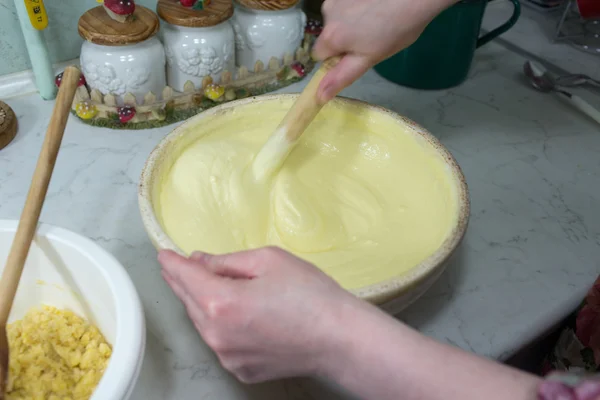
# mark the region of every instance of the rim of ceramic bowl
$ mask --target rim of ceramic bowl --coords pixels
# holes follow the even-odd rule
[[[411,133],[425,139],[440,155],[450,169],[455,182],[459,203],[457,220],[451,232],[435,252],[408,271],[383,281],[356,289],[349,290],[359,297],[375,304],[382,304],[393,299],[419,285],[433,274],[441,275],[447,261],[459,245],[465,235],[470,215],[470,204],[468,188],[464,174],[454,157],[444,145],[428,131],[413,121],[391,110],[359,100],[338,96],[332,102],[342,105],[358,106],[382,113],[391,117],[401,124],[411,128]],[[164,231],[154,212],[151,193],[154,181],[154,171],[163,158],[167,149],[185,133],[187,127],[197,125],[201,120],[235,107],[240,107],[250,103],[271,101],[297,98],[299,94],[275,94],[256,96],[224,103],[204,111],[187,120],[175,128],[160,141],[150,154],[142,170],[138,193],[138,201],[143,224],[152,242],[157,249],[168,249],[184,254]]]
[[[114,400],[127,399],[139,376],[144,357],[146,336],[145,321],[142,304],[132,281],[122,264],[112,255],[88,238],[67,229],[49,224],[41,223],[36,231],[36,237],[45,237],[52,241],[61,243],[75,249],[93,261],[94,268],[98,268],[106,281],[114,298],[116,307],[116,334],[109,363],[98,385],[92,395],[91,399]],[[17,231],[18,220],[0,220],[0,231],[13,233]]]

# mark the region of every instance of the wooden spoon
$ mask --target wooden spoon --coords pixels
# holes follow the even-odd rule
[[[8,379],[9,348],[6,329],[8,319],[23,269],[36,229],[53,170],[56,160],[81,72],[75,67],[71,66],[65,69],[50,122],[46,134],[19,223],[5,267],[0,280],[0,399],[4,399],[6,386]]]
[[[252,165],[254,177],[259,182],[268,179],[280,167],[303,133],[313,120],[324,105],[317,99],[317,92],[321,82],[326,73],[339,63],[341,56],[335,56],[324,61],[290,109],[278,127],[261,149],[254,160]]]

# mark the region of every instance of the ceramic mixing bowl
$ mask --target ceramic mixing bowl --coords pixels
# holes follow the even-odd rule
[[[90,400],[124,400],[130,397],[139,375],[145,353],[145,324],[142,306],[135,288],[124,268],[116,259],[89,239],[64,229],[42,224],[38,229],[30,250],[10,316],[9,322],[22,318],[30,308],[48,305],[63,309],[68,309],[85,318],[98,327],[113,348],[111,358],[103,376]],[[18,225],[17,221],[0,220],[0,271],[4,266]]]
[[[469,206],[468,191],[463,174],[453,157],[438,140],[424,129],[413,122],[389,110],[355,100],[343,98],[335,98],[336,107],[347,107],[355,111],[357,106],[362,110],[370,111],[363,117],[371,113],[382,113],[393,118],[398,125],[399,134],[406,131],[425,140],[429,148],[441,158],[449,171],[449,178],[458,198],[455,221],[450,233],[436,251],[413,268],[390,279],[371,285],[351,290],[354,294],[361,298],[381,306],[386,310],[393,313],[397,312],[421,296],[442,273],[447,260],[460,243],[466,231],[469,215]],[[175,129],[160,142],[150,155],[143,169],[139,189],[139,205],[144,226],[152,242],[157,249],[170,249],[184,254],[166,233],[157,216],[156,208],[159,202],[161,183],[182,150],[198,139],[203,133],[201,129],[193,129],[214,118],[227,118],[227,113],[248,105],[272,102],[291,101],[296,98],[297,94],[276,94],[243,99],[226,103],[210,109],[190,119]]]

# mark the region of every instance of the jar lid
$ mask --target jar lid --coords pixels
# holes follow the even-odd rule
[[[15,114],[11,108],[5,103],[0,101],[0,149],[5,147],[13,140],[16,135],[17,131],[17,119]]]
[[[243,6],[251,9],[260,10],[266,10],[275,11],[288,9],[293,7],[300,2],[298,0],[236,0],[239,4]]]
[[[207,27],[214,26],[229,19],[233,14],[233,5],[231,0],[210,0],[209,4],[204,9],[200,10],[193,9],[189,7],[184,7],[179,0],[158,0],[157,7],[157,14],[165,21],[173,25],[188,27]]]
[[[78,29],[80,36],[84,39],[95,44],[111,46],[118,46],[134,44],[144,41],[153,36],[159,31],[159,20],[156,14],[148,8],[137,5],[131,19],[126,22],[120,22],[115,20],[109,16],[103,6],[99,6],[91,9],[84,13],[79,20]]]

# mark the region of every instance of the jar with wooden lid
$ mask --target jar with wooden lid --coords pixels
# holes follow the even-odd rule
[[[17,119],[15,114],[13,110],[5,103],[0,100],[0,150],[7,146],[15,137],[17,132]]]
[[[159,0],[157,6],[157,12],[162,21],[161,34],[167,57],[167,79],[169,86],[178,91],[183,91],[186,82],[191,81],[196,87],[200,87],[204,78],[210,76],[215,84],[220,81],[223,72],[228,71],[233,74],[235,70],[235,45],[234,32],[229,20],[233,14],[233,5],[231,0]]]
[[[266,66],[272,57],[282,60],[286,54],[293,55],[300,46],[304,36],[304,29],[306,22],[306,16],[297,0],[235,0],[235,11],[233,19],[233,25],[236,36],[236,56],[238,65],[246,67],[252,71],[257,61],[261,61]]]
[[[122,104],[124,95],[131,92],[139,104],[143,104],[144,96],[150,92],[156,95],[160,94],[166,85],[166,59],[164,49],[156,34],[159,29],[159,20],[157,15],[149,9],[142,6],[136,6],[132,0],[105,0],[104,5],[90,9],[79,19],[78,32],[85,40],[82,46],[80,60],[82,71],[90,88],[99,90],[103,95],[112,94],[118,103]]]

